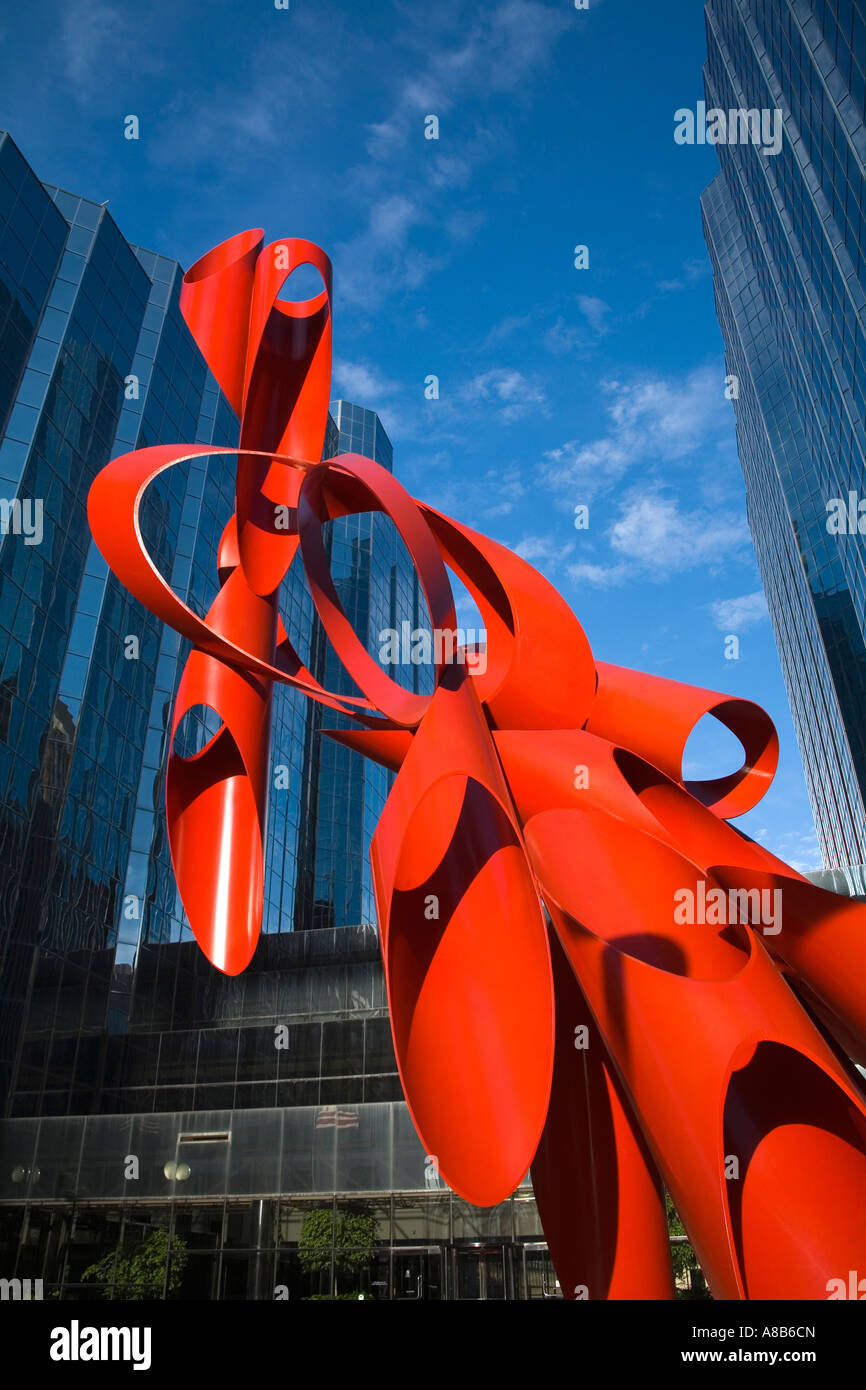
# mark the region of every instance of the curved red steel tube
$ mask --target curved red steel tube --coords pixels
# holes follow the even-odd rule
[[[565,1298],[671,1298],[662,1184],[670,1191],[717,1297],[826,1298],[830,1282],[866,1265],[866,1106],[849,1058],[866,1059],[865,908],[815,887],[727,824],[761,799],[774,777],[779,745],[769,716],[750,701],[595,661],[580,623],[551,584],[508,549],[408,495],[388,471],[357,454],[321,461],[331,382],[331,267],[321,249],[297,238],[270,244],[252,229],[209,251],[185,276],[181,309],[215,377],[241,420],[240,447],[158,446],[121,456],[99,474],[88,498],[91,529],[108,564],[139,600],[192,643],[173,713],[172,739],[188,711],[204,705],[217,713],[220,729],[194,757],[168,756],[166,818],[178,887],[196,940],[217,969],[237,975],[253,956],[261,926],[273,683],[284,682],[356,721],[331,736],[397,772],[370,849],[397,1067],[416,1129],[450,1187],[478,1206],[508,1197],[529,1169]],[[435,632],[457,633],[449,565],[478,602],[487,635],[486,663],[475,668],[443,642],[430,695],[416,695],[394,682],[352,631],[331,578],[321,527],[331,517],[378,509],[394,522],[417,568]],[[140,498],[159,472],[193,456],[236,457],[236,506],[219,547],[219,592],[204,620],[173,594],[146,552],[139,522]],[[278,613],[279,587],[293,561],[302,565],[324,629],[362,696],[347,697],[322,689],[294,651]],[[743,767],[713,781],[685,782],[681,760],[691,729],[707,713],[724,723],[744,745]],[[304,304],[279,299],[284,281],[303,263],[318,269],[324,289]]]

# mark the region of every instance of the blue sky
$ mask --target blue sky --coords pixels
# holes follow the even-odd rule
[[[33,0],[0,20],[0,120],[42,178],[103,202],[129,239],[189,264],[212,245],[246,227],[262,225],[269,239],[300,235],[322,244],[335,264],[335,393],[379,410],[395,444],[397,476],[416,494],[520,551],[559,587],[581,620],[598,657],[758,700],[778,724],[782,753],[777,781],[741,827],[802,869],[820,865],[796,742],[750,541],[698,199],[718,168],[713,148],[675,144],[673,112],[701,100],[705,38],[699,0],[592,0],[579,12],[570,0],[438,0],[434,6],[401,0],[291,0],[287,11],[268,0],[230,0],[133,6],[102,0]],[[730,771],[738,745],[721,729],[692,742],[692,773]],[[574,529],[575,506],[590,506],[588,530]],[[124,139],[124,117],[139,117],[139,140]],[[574,247],[589,247],[589,269],[574,269]],[[739,636],[740,658],[724,659],[728,633]],[[424,139],[426,116],[439,119],[439,140]],[[425,379],[439,377],[439,400],[425,400]]]

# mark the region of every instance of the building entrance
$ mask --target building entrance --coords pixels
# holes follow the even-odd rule
[[[528,1242],[522,1245],[524,1298],[531,1300],[563,1298],[546,1242]]]
[[[470,1300],[505,1299],[507,1295],[507,1256],[511,1252],[502,1244],[474,1244],[453,1249],[454,1272],[453,1285],[455,1298],[459,1300]]]
[[[401,1247],[381,1251],[377,1254],[371,1289],[376,1297],[400,1301],[434,1301],[442,1299],[445,1295],[442,1271],[442,1250],[435,1246]]]

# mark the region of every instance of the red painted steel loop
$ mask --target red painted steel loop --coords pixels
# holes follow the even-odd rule
[[[330,736],[397,772],[369,851],[395,1053],[408,1106],[426,1154],[452,1188],[478,1207],[506,1199],[530,1168],[551,1253],[565,1298],[670,1298],[672,1289],[661,1187],[668,1186],[717,1298],[826,1298],[831,1281],[866,1266],[866,1109],[862,1091],[842,1053],[866,1062],[866,907],[821,890],[727,823],[757,804],[774,777],[779,744],[770,718],[753,702],[596,661],[580,623],[550,582],[508,549],[408,495],[384,467],[354,454],[321,461],[331,383],[331,265],[317,246],[295,239],[269,244],[253,229],[214,248],[186,274],[181,307],[212,372],[241,420],[240,451],[205,445],[154,446],[114,459],[94,480],[87,508],[94,537],[109,565],[136,598],[193,644],[172,712],[172,739],[187,713],[204,705],[217,714],[219,731],[191,758],[169,752],[166,780],[167,827],[179,890],[197,942],[218,969],[235,975],[252,959],[261,926],[273,684],[285,683],[356,721]],[[351,628],[331,576],[321,528],[332,518],[373,510],[393,521],[417,570],[435,632],[456,630],[449,565],[479,604],[486,632],[485,666],[437,644],[433,694],[420,696],[395,683]],[[203,619],[166,584],[147,552],[139,520],[142,495],[165,469],[192,458],[236,456],[236,506],[218,546],[219,592]],[[349,698],[321,688],[291,645],[276,600],[290,564],[301,566],[325,632],[362,696]],[[710,713],[743,743],[743,767],[710,781],[684,781],[682,757],[693,727]],[[302,304],[279,299],[291,272],[304,263],[318,269],[324,289]]]
[[[614,742],[620,741],[652,762],[677,781],[682,779],[683,754],[690,734],[703,715],[712,715],[740,739],[745,754],[742,768],[724,778],[684,783],[693,796],[721,817],[736,817],[754,808],[769,788],[778,764],[778,736],[770,718],[757,704],[629,669],[598,662],[598,688],[587,729]]]
[[[856,1196],[866,1181],[866,1108],[860,1091],[774,967],[758,933],[740,925],[713,931],[712,923],[677,922],[671,908],[677,893],[716,888],[714,879],[651,835],[592,809],[540,813],[528,822],[525,837],[554,925],[637,1116],[651,1142],[661,1171],[713,1290],[719,1298],[820,1298],[835,1267],[851,1268],[866,1248],[866,1210]],[[834,1172],[833,1216],[828,1224],[822,1198],[826,1171]],[[582,873],[575,875],[569,841],[585,845]],[[647,881],[655,886],[652,901],[642,897]],[[796,1221],[787,1202],[796,1193]]]
[[[326,431],[331,369],[331,264],[320,248],[307,241],[292,238],[264,247],[262,231],[242,233],[206,254],[184,276],[180,306],[196,341],[241,422],[240,447],[253,452],[239,463],[237,478],[237,526],[239,553],[248,585],[256,594],[272,594],[283,579],[297,547],[297,528],[284,526],[285,510],[296,507],[301,476],[269,464],[262,450],[315,462],[321,459]],[[292,273],[302,265],[312,265],[321,275],[324,288],[318,296],[299,304],[277,298]]]
[[[674,1291],[664,1199],[660,1177],[568,959],[553,930],[550,941],[556,996],[556,1046],[553,1084],[546,1126],[531,1168],[533,1190],[563,1297],[567,1300],[673,1299]]]
[[[322,523],[332,517],[329,501],[351,506],[353,491],[360,510],[366,504],[386,513],[392,520],[415,563],[428,606],[433,633],[456,632],[457,623],[452,592],[443,560],[419,509],[393,476],[373,460],[350,454],[326,462],[308,474],[301,489],[298,506],[298,526],[303,561],[314,602],[323,625],[349,674],[377,708],[397,724],[416,727],[429,705],[429,697],[413,694],[388,676],[356,636],[336,594],[322,535]],[[442,678],[442,664],[436,664],[437,683]],[[446,650],[443,642],[438,649],[441,655]]]
[[[514,1189],[528,1170],[543,1130],[551,1087],[554,1041],[554,1001],[547,933],[513,805],[474,685],[468,678],[453,688],[440,684],[402,765],[372,840],[371,857],[395,1051],[407,1101],[426,1152],[436,1155],[440,1173],[453,1189],[477,1206],[493,1205]]]
[[[231,389],[230,399],[242,422],[236,486],[236,509],[232,548],[237,547],[237,564],[229,570],[207,619],[223,635],[250,648],[260,659],[273,665],[280,633],[276,594],[298,547],[297,529],[293,522],[304,469],[287,468],[278,457],[284,453],[306,461],[320,458],[325,435],[331,367],[331,264],[318,247],[296,239],[264,247],[261,233],[249,232],[226,243],[195,264],[184,278],[180,305],[207,361],[213,360]],[[231,975],[248,965],[259,937],[263,907],[264,843],[269,785],[272,682],[248,678],[206,651],[192,651],[179,687],[174,712],[173,735],[183,715],[199,703],[211,706],[224,723],[218,738],[196,757],[185,761],[172,749],[166,773],[167,814],[171,852],[188,918],[209,959]],[[323,292],[303,305],[278,300],[282,286],[297,266],[312,263],[322,276]],[[207,858],[200,853],[203,842],[211,848]]]
[[[528,563],[502,545],[426,506],[421,507],[444,557],[475,599],[483,618],[487,637],[487,664],[483,674],[474,675],[479,694],[497,728],[555,728],[581,726],[589,713],[597,681],[591,648],[579,622],[555,588]]]
[[[238,449],[209,445],[176,446],[160,444],[115,458],[98,474],[91,487],[88,500],[88,519],[93,537],[112,571],[122,578],[127,588],[145,607],[203,651],[252,675],[297,686],[314,698],[345,712],[349,705],[366,705],[366,701],[326,692],[306,669],[282,631],[282,640],[276,645],[273,660],[259,658],[242,640],[231,640],[209,616],[203,619],[178,597],[157,569],[143,542],[139,512],[144,492],[162,471],[193,458],[225,455],[237,457]],[[224,532],[220,547],[220,576],[223,586],[238,566],[231,521]],[[305,469],[311,466],[294,459],[282,458],[285,467]]]

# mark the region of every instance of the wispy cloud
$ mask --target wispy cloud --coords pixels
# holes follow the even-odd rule
[[[538,381],[513,368],[496,367],[475,376],[458,390],[458,400],[469,407],[490,406],[501,422],[509,424],[529,415],[546,409],[547,402],[544,390]]]
[[[633,381],[609,380],[601,384],[607,397],[606,414],[610,425],[607,433],[587,441],[572,439],[545,454],[540,470],[542,482],[556,492],[577,495],[584,502],[622,480],[635,465],[701,462],[719,439],[730,437],[730,412],[724,400],[718,370],[700,366],[683,377],[644,376]]]
[[[423,458],[401,457],[401,475],[409,489],[413,489],[416,480],[423,483],[423,501],[469,525],[491,533],[491,522],[518,514],[527,493],[527,485],[523,470],[516,462],[503,467],[489,469],[482,473],[466,472],[449,449],[440,449],[432,457],[426,454]],[[552,540],[544,543],[552,552],[554,548]],[[513,548],[511,541],[503,542]]]
[[[430,53],[431,35],[427,13],[418,31],[419,51],[428,55],[400,85],[389,114],[368,127],[367,152],[372,160],[390,164],[397,154],[410,148],[423,134],[423,122],[428,115],[436,115],[441,123],[468,95],[477,100],[493,94],[513,93],[544,66],[555,43],[571,24],[568,16],[534,0],[508,0],[504,3],[477,7],[471,26],[466,29],[465,10],[455,15],[457,35]],[[434,149],[439,174],[452,155],[441,155]],[[462,179],[464,169],[456,171]]]
[[[589,343],[589,337],[585,327],[568,323],[563,315],[558,315],[555,321],[545,332],[543,340],[546,348],[555,356],[567,356],[586,349]]]
[[[815,831],[787,831],[777,838],[772,838],[765,829],[754,837],[798,872],[805,874],[819,870],[824,866]]]
[[[745,518],[735,512],[723,513],[703,508],[683,508],[677,499],[653,487],[633,489],[625,498],[618,516],[604,534],[613,557],[612,563],[598,563],[593,559],[570,565],[567,572],[572,580],[602,589],[614,587],[636,579],[663,583],[673,576],[698,568],[717,572],[732,560],[744,560],[749,552],[750,538]]]
[[[531,563],[539,561],[558,561],[572,552],[574,548],[573,542],[569,542],[564,545],[557,543],[554,536],[529,535],[522,538],[511,547],[519,556]]]
[[[675,276],[656,280],[653,292],[639,303],[634,312],[636,317],[644,319],[655,304],[669,295],[683,292],[693,287],[711,274],[711,265],[707,256],[699,259],[689,259]]]
[[[159,48],[147,51],[147,44],[142,44],[142,24],[147,35],[148,23],[146,12],[139,15],[131,26],[127,11],[104,0],[70,0],[62,8],[60,27],[61,52],[66,77],[73,92],[83,101],[93,97],[96,91],[103,91],[106,80],[115,79],[129,63],[133,54],[144,48],[141,57],[145,71],[153,71]]]
[[[597,348],[599,341],[609,333],[613,326],[611,307],[601,298],[581,294],[568,297],[567,303],[576,309],[581,321],[572,323],[562,311],[563,303],[561,297],[552,302],[535,305],[522,314],[511,313],[505,316],[492,328],[481,346],[482,350],[496,346],[515,335],[529,329],[541,345],[554,356],[576,355],[585,358]]]
[[[693,259],[685,263],[679,276],[671,279],[662,279],[656,282],[656,289],[663,294],[680,292],[701,281],[711,273],[711,266],[708,259]]]
[[[744,551],[750,545],[750,537],[744,517],[700,510],[683,510],[675,499],[652,492],[636,491],[627,499],[620,516],[609,531],[610,547],[635,569],[653,579],[664,579],[672,574],[699,567],[720,567],[733,556]]]
[[[568,577],[578,584],[586,584],[598,589],[606,589],[619,586],[626,582],[628,575],[628,568],[625,564],[607,565],[588,562],[581,562],[567,566]]]
[[[510,0],[479,6],[467,28],[465,11],[457,8],[432,22],[426,10],[422,19],[404,7],[406,31],[400,33],[417,58],[392,95],[390,108],[380,119],[367,124],[365,162],[351,171],[347,184],[353,196],[371,203],[368,227],[336,249],[336,260],[346,266],[340,286],[346,301],[365,309],[384,297],[417,288],[448,262],[455,247],[470,240],[486,220],[487,212],[481,204],[447,215],[446,201],[455,189],[469,190],[479,164],[488,159],[497,142],[496,132],[473,113],[489,99],[518,93],[541,75],[557,41],[572,23],[566,13],[534,0]],[[434,221],[439,233],[435,249],[418,247],[412,233],[423,224]],[[425,121],[432,116],[439,122],[438,139],[425,139]],[[389,207],[384,236],[380,235],[383,206]],[[460,145],[455,147],[454,131],[459,129]]]
[[[335,387],[344,398],[351,401],[366,404],[367,408],[377,409],[379,404],[393,396],[398,389],[398,384],[385,378],[374,368],[364,363],[347,361],[337,357],[333,363],[333,378]]]
[[[526,487],[522,471],[516,465],[501,471],[489,470],[480,478],[480,491],[486,499],[482,509],[485,518],[494,518],[513,514],[516,505],[526,496]]]
[[[398,193],[378,203],[370,210],[369,221],[369,230],[372,237],[385,246],[402,245],[405,241],[409,230],[423,219],[423,215],[418,205],[403,195]]]
[[[749,594],[729,599],[718,600],[712,603],[711,608],[716,628],[725,633],[740,633],[766,619],[769,615],[765,594],[760,590]]]
[[[559,583],[561,575],[567,571],[567,562],[574,552],[575,542],[558,539],[555,532],[524,534],[517,542],[508,543],[510,549],[555,583]]]
[[[482,351],[497,346],[509,338],[515,333],[526,328],[539,318],[540,309],[531,309],[524,314],[508,314],[496,323],[490,330],[481,346]]]
[[[266,23],[251,28],[238,52],[239,72],[216,75],[204,86],[200,83],[174,84],[173,93],[147,123],[147,156],[166,178],[171,171],[186,179],[191,169],[209,173],[211,181],[199,193],[241,174],[247,181],[256,162],[265,166],[272,181],[285,177],[285,153],[288,133],[294,143],[292,173],[308,192],[323,176],[307,153],[306,142],[338,113],[333,93],[347,87],[353,65],[369,60],[373,44],[364,34],[353,30],[349,41],[349,21],[333,12],[329,16],[329,43],[322,45],[320,26],[314,11],[299,6],[286,24],[280,11],[271,12]],[[161,45],[153,38],[149,46],[159,53]]]
[[[600,335],[606,334],[610,329],[608,318],[611,312],[610,306],[601,298],[581,294],[577,298],[578,308],[589,324],[593,331]]]
[[[337,357],[333,365],[334,392],[377,411],[395,444],[422,441],[440,450],[447,445],[463,447],[467,430],[477,435],[480,425],[509,427],[530,416],[548,412],[546,393],[537,378],[506,366],[493,367],[462,382],[444,384],[440,399],[423,398],[423,382],[391,380],[367,360],[350,360]],[[486,517],[508,515],[526,490],[524,467],[513,465],[462,478],[463,496],[471,495],[472,506]],[[451,457],[447,449],[439,458]]]

